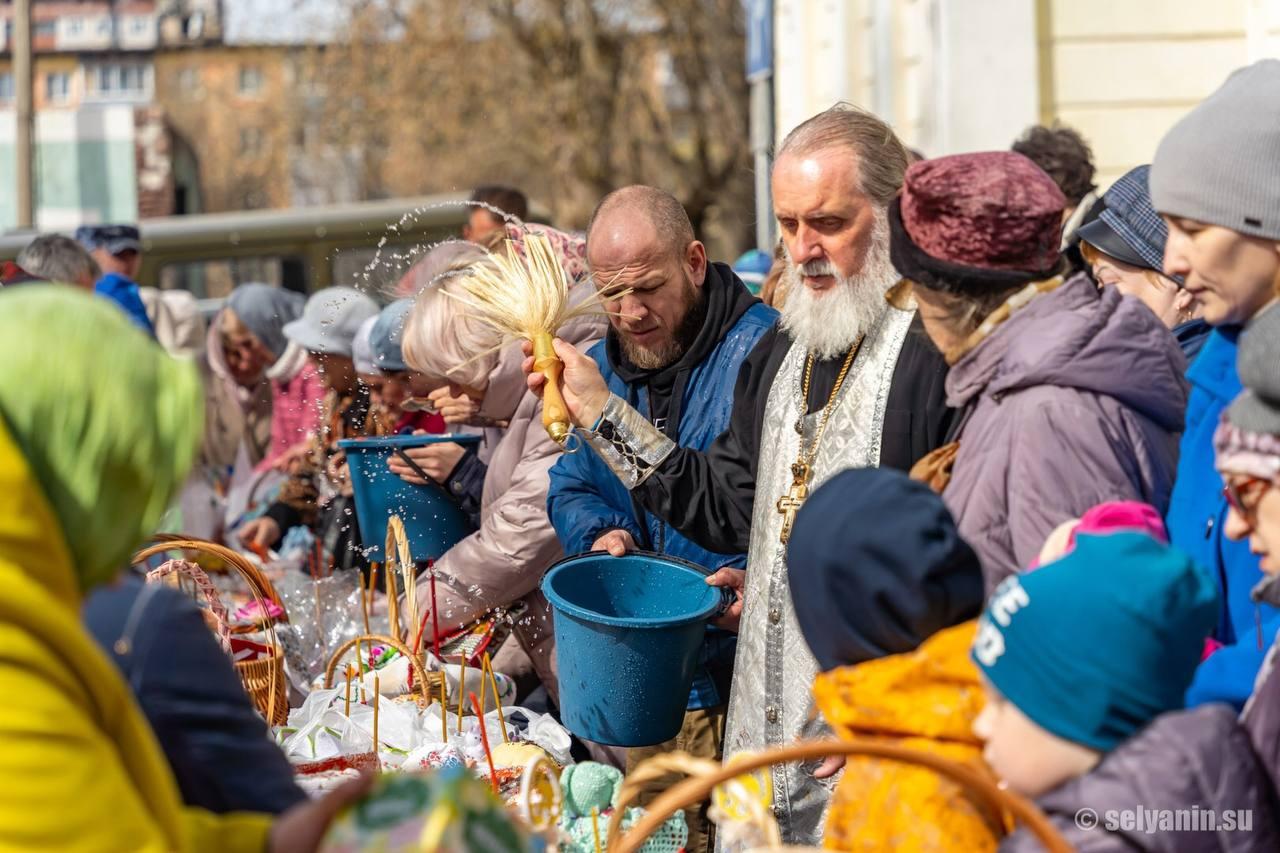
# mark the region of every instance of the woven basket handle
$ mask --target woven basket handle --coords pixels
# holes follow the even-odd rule
[[[621,800],[610,820],[608,835],[610,853],[636,853],[651,834],[676,812],[705,800],[717,786],[754,770],[780,764],[817,759],[836,755],[873,757],[897,761],[930,769],[954,782],[995,814],[1007,813],[1029,830],[1050,853],[1072,853],[1073,849],[1043,813],[1029,800],[1001,788],[972,767],[937,755],[894,745],[868,741],[829,741],[804,742],[774,749],[734,762],[732,767],[720,767],[713,772],[698,773],[672,786],[647,807],[644,816],[624,835],[620,833],[621,819],[626,806],[636,795],[635,789],[624,786]]]
[[[151,539],[154,543],[135,554],[134,563],[139,564],[152,556],[174,550],[187,550],[201,552],[220,558],[239,573],[246,580],[255,596],[271,601],[285,611],[284,605],[269,579],[253,563],[237,552],[225,546],[205,540],[173,534],[157,534]],[[284,612],[278,621],[289,622],[288,613]],[[268,611],[264,608],[260,611],[265,619]]]
[[[155,583],[172,574],[178,574],[191,580],[203,596],[216,623],[216,631],[222,648],[227,654],[231,652],[230,638],[231,634],[227,610],[221,600],[217,590],[205,572],[195,563],[180,559],[170,559],[157,568],[148,572],[146,576],[146,583]]]
[[[282,655],[282,647],[274,626],[275,620],[269,619],[266,603],[269,599],[281,607],[282,614],[279,621],[288,622],[288,614],[269,580],[249,561],[233,550],[206,540],[180,538],[166,534],[160,534],[153,538],[157,543],[142,549],[133,556],[133,564],[140,565],[152,556],[176,549],[198,551],[218,556],[239,572],[249,585],[251,593],[263,618],[263,628],[274,654]],[[276,718],[277,685],[275,668],[268,686],[270,701],[264,715],[270,725]]]
[[[366,634],[349,640],[339,647],[331,657],[326,668],[324,685],[327,690],[333,687],[335,674],[343,656],[358,645],[384,645],[393,648],[407,659],[419,686],[420,692],[417,701],[420,707],[430,702],[432,683],[422,663],[401,640],[386,635]],[[444,678],[442,672],[439,677]]]

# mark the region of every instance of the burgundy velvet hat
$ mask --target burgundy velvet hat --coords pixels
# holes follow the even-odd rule
[[[916,163],[907,169],[903,190],[890,207],[891,257],[900,274],[931,289],[974,294],[1015,286],[1051,276],[1061,267],[1060,242],[1065,197],[1051,178],[1028,158],[1013,152],[998,151],[956,155]]]

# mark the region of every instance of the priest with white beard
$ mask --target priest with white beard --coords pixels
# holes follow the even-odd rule
[[[884,465],[904,470],[944,441],[950,418],[944,391],[945,364],[911,311],[890,306],[885,295],[899,280],[889,259],[888,207],[901,186],[908,154],[891,129],[870,113],[837,105],[799,125],[782,143],[772,175],[773,203],[787,253],[788,294],[779,325],[764,335],[739,369],[730,427],[703,453],[677,446],[637,411],[607,391],[594,362],[558,340],[555,349],[565,363],[562,392],[581,435],[602,456],[640,504],[701,546],[716,552],[749,552],[746,573],[722,568],[711,581],[740,590],[725,626],[740,629],[723,754],[761,750],[823,733],[810,693],[817,666],[799,631],[788,589],[785,549],[796,510],[816,487],[841,469]],[[815,764],[774,769],[774,810],[787,843],[816,845],[821,839],[830,781],[839,765]],[[530,374],[530,387],[541,388],[541,374]]]

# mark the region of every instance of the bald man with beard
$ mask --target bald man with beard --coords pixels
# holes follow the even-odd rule
[[[735,382],[744,359],[775,324],[778,313],[755,298],[727,264],[710,262],[681,204],[669,192],[646,186],[630,186],[611,193],[600,202],[588,228],[586,255],[597,286],[627,287],[631,292],[608,307],[613,312],[605,340],[588,351],[613,393],[630,402],[664,436],[683,447],[704,452],[728,426],[733,411]],[[547,509],[566,553],[602,550],[618,555],[640,548],[682,559],[714,571],[725,565],[743,569],[747,553],[714,553],[697,544],[657,516],[640,508],[603,459],[591,452],[562,455],[552,470]],[[736,640],[734,632],[708,627],[688,701],[684,727],[672,742],[628,751],[629,769],[659,752],[681,750],[706,759],[720,760]],[[690,830],[688,853],[699,853],[707,847],[705,808],[686,811]],[[660,778],[641,793],[640,806],[667,787]]]
[[[747,570],[721,569],[711,582],[737,589],[740,599],[720,624],[739,633],[723,754],[762,750],[821,733],[825,724],[815,719],[811,689],[817,665],[798,628],[788,589],[785,551],[795,514],[810,492],[835,473],[849,468],[883,466],[904,470],[943,442],[951,419],[945,400],[946,363],[924,334],[915,313],[889,305],[885,296],[899,279],[889,260],[887,208],[900,189],[909,155],[889,126],[869,113],[839,105],[806,121],[787,136],[779,150],[772,176],[774,205],[787,255],[788,294],[779,325],[763,336],[739,369],[728,428],[704,451],[680,446],[604,382],[597,363],[558,341],[556,350],[564,361],[563,392],[575,424],[639,505],[703,548],[718,553],[748,552]],[[818,845],[837,763],[774,768],[774,808],[786,844]],[[530,374],[530,387],[541,388],[541,374]]]

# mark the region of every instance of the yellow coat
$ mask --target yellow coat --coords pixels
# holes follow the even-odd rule
[[[819,674],[813,690],[820,710],[841,738],[884,742],[927,752],[982,767],[982,743],[972,734],[972,724],[984,702],[977,671],[968,657],[976,623],[969,622],[935,634],[917,650]],[[867,851],[962,851],[976,853],[996,850],[999,829],[987,821],[955,784],[927,769],[870,757],[850,757],[833,798],[823,842],[828,849]]]
[[[82,595],[62,531],[27,462],[0,417],[0,696],[0,850],[119,851],[265,851],[272,818],[247,814],[217,815],[185,807],[157,741],[118,671],[81,626],[78,615]]]

